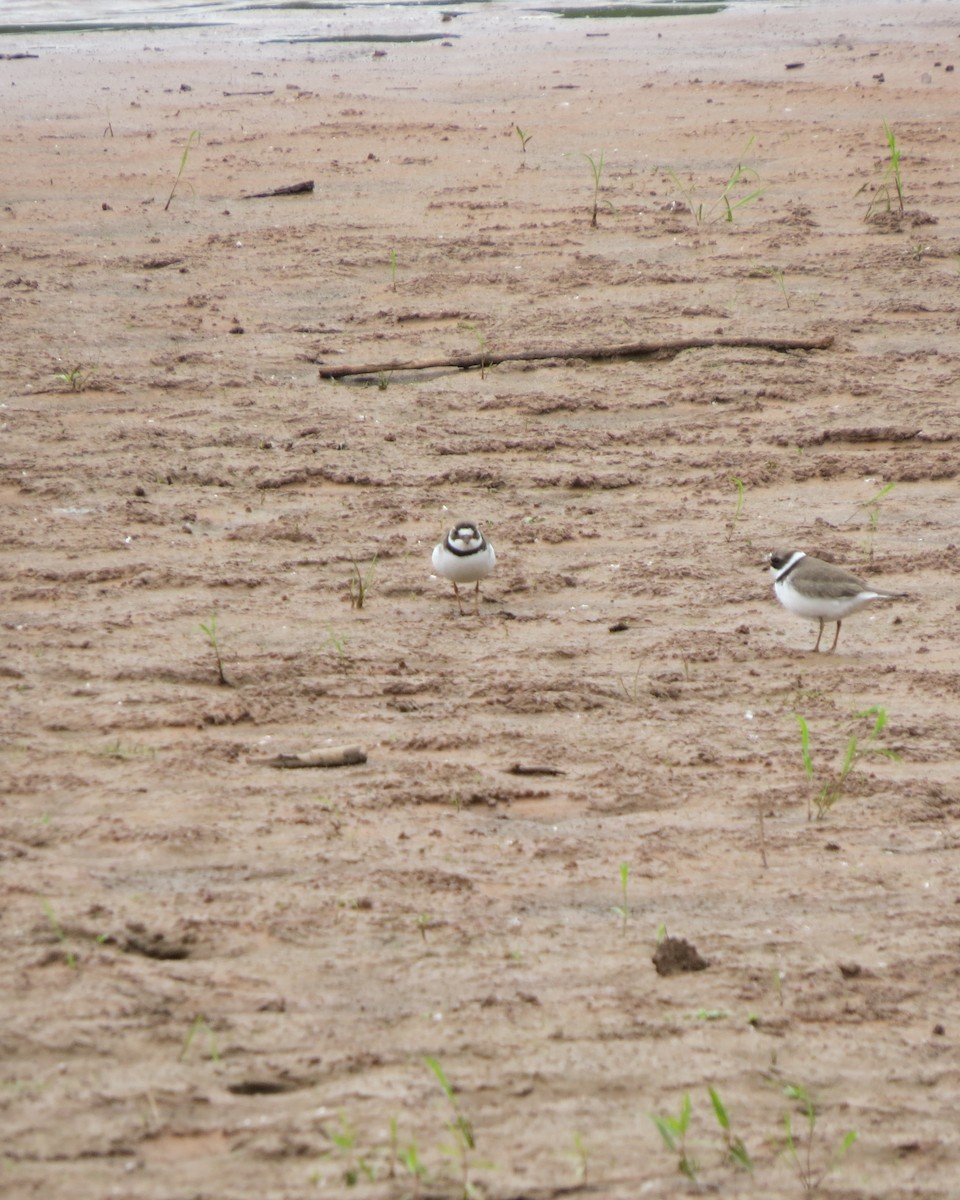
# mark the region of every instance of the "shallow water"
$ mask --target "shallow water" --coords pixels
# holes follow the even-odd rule
[[[499,22],[509,18],[553,21],[559,17],[641,19],[653,15],[703,15],[726,6],[724,0],[706,4],[688,0],[658,0],[642,5],[595,0],[556,4],[503,0],[398,0],[392,4],[374,0],[248,0],[52,0],[7,0],[0,10],[0,36],[34,37],[49,34],[67,37],[71,32],[114,33],[153,29],[186,29],[200,27],[226,27],[239,34],[252,34],[267,40],[285,37],[300,39],[322,33],[340,37],[373,30],[383,34],[445,33],[456,18],[489,15]],[[757,0],[732,0],[737,4],[761,2]]]

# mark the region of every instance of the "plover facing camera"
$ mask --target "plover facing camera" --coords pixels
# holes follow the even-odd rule
[[[451,528],[444,539],[433,549],[432,562],[437,574],[452,581],[460,613],[464,613],[458,584],[475,583],[475,612],[479,615],[480,598],[479,593],[480,581],[490,575],[496,565],[496,557],[493,546],[487,541],[477,525],[470,521],[460,521]]]
[[[798,550],[777,550],[769,556],[770,569],[774,576],[773,588],[777,599],[790,611],[802,617],[819,622],[819,630],[814,652],[818,652],[825,622],[836,622],[836,631],[830,653],[836,648],[843,619],[876,601],[901,598],[906,594],[882,591],[873,587],[848,571]]]

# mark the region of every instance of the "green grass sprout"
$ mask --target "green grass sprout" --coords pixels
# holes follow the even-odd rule
[[[458,328],[470,332],[476,340],[480,359],[480,373],[481,379],[485,378],[486,364],[485,358],[487,347],[485,336],[479,328],[470,322],[460,322]]]
[[[622,932],[625,936],[630,913],[627,896],[630,867],[628,863],[625,862],[620,865],[620,876],[622,900],[621,905],[615,906],[611,910],[622,918]]]
[[[55,373],[50,377],[68,386],[72,392],[80,392],[84,390],[94,373],[93,369],[86,372],[80,364],[71,369]]]
[[[593,196],[591,218],[591,227],[598,228],[598,214],[600,202],[600,194],[603,171],[605,163],[605,155],[602,149],[596,159],[589,154],[582,154],[590,166],[593,182]],[[614,206],[609,200],[603,200],[612,213],[616,213]]]
[[[588,1188],[589,1150],[579,1132],[574,1132],[572,1138],[574,1150],[568,1153],[577,1161],[577,1176],[579,1185],[584,1188]]]
[[[640,693],[640,676],[642,663],[639,663],[635,672],[632,683],[629,687],[622,676],[618,676],[618,681],[627,701],[634,706],[638,705]]]
[[[164,206],[164,211],[168,211],[186,166],[190,150],[195,143],[199,143],[200,135],[198,130],[193,130],[189,135],[187,141],[180,158],[179,168],[167,200]]]
[[[690,1156],[686,1146],[686,1139],[692,1111],[692,1106],[689,1091],[682,1098],[679,1115],[675,1117],[669,1115],[649,1114],[669,1151],[677,1156],[677,1164],[679,1172],[692,1181],[696,1182],[699,1166]]]
[[[787,308],[790,308],[790,299],[786,289],[784,271],[779,268],[774,268],[770,270],[770,276],[777,284],[783,296]]]
[[[745,189],[760,181],[760,176],[754,168],[744,165],[744,160],[756,137],[752,135],[741,151],[736,164],[731,170],[718,196],[709,205],[698,199],[698,189],[693,182],[685,185],[675,170],[666,167],[665,172],[683,198],[685,204],[698,226],[721,219],[732,224],[736,212],[757,200],[766,188],[762,185],[745,193]]]
[[[67,965],[74,970],[78,970],[78,962],[75,955],[66,946],[66,936],[62,927],[49,900],[42,897],[41,906],[53,933],[59,943],[63,946]]]
[[[470,1156],[475,1149],[475,1140],[472,1124],[462,1111],[452,1086],[438,1060],[432,1056],[426,1056],[425,1062],[437,1079],[449,1104],[452,1114],[446,1125],[454,1140],[454,1145],[450,1152],[457,1160],[460,1166],[462,1193],[463,1200],[470,1200],[474,1190],[469,1180]]]
[[[901,217],[904,212],[903,184],[901,171],[902,149],[898,144],[895,135],[885,119],[883,122],[883,128],[889,154],[889,162],[864,215],[864,221],[869,220],[876,208],[883,204],[885,212],[892,212],[895,200],[898,213]],[[858,196],[869,184],[865,184],[858,191]]]
[[[731,476],[730,481],[736,490],[737,494],[734,513],[728,528],[728,539],[734,532],[738,523],[741,519],[743,513],[744,499],[744,485],[742,480],[736,476]]]
[[[194,1019],[189,1028],[177,1061],[183,1061],[187,1054],[196,1034],[202,1030],[206,1030],[208,1037],[209,1058],[214,1062],[220,1062],[219,1050],[213,1031],[204,1015],[199,1013]]]
[[[873,497],[861,506],[867,510],[870,523],[871,531],[875,532],[877,528],[879,520],[879,509],[880,501],[892,491],[896,485],[895,482],[890,482]]]
[[[804,1190],[809,1193],[818,1190],[823,1180],[830,1171],[834,1170],[857,1139],[858,1133],[852,1129],[844,1135],[825,1166],[818,1169],[813,1166],[813,1151],[817,1128],[817,1111],[807,1088],[797,1084],[785,1084],[783,1091],[785,1096],[799,1106],[806,1126],[806,1138],[794,1133],[792,1116],[788,1109],[783,1118],[785,1135],[783,1152],[793,1167]]]
[[[718,1092],[711,1086],[708,1091],[715,1116],[724,1136],[727,1153],[727,1159],[748,1172],[753,1172],[753,1163],[741,1138],[733,1133],[729,1116]]]
[[[368,598],[372,585],[378,557],[375,555],[366,570],[362,572],[356,560],[351,559],[353,570],[350,581],[350,597],[351,607],[355,609],[363,609]]]
[[[883,706],[872,706],[854,715],[857,720],[873,717],[873,724],[863,741],[855,732],[849,737],[839,770],[827,773],[812,801],[816,808],[818,821],[824,818],[842,796],[850,776],[857,764],[867,755],[879,754],[900,762],[900,755],[895,750],[875,744],[888,724],[888,714]],[[801,754],[804,771],[811,781],[815,780],[816,772],[810,747],[809,729],[806,720],[799,714],[793,714],[800,727],[801,739]],[[808,820],[811,819],[811,803],[808,797]]]
[[[343,1182],[349,1187],[355,1187],[360,1181],[361,1175],[372,1183],[376,1177],[375,1169],[365,1158],[357,1154],[356,1147],[357,1135],[344,1113],[340,1111],[338,1115],[339,1129],[325,1129],[326,1134],[345,1160],[342,1175]]]
[[[328,624],[326,627],[327,633],[327,637],[321,644],[321,649],[325,648],[329,646],[334,652],[337,658],[342,664],[346,657],[346,649],[349,640],[346,635],[340,633]]]
[[[207,622],[201,622],[198,627],[205,635],[214,655],[219,685],[224,686],[232,686],[225,676],[217,626],[217,613],[213,612]]]

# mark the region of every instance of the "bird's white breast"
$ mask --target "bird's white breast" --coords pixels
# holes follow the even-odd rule
[[[490,575],[496,565],[496,557],[493,547],[488,542],[480,551],[467,555],[456,555],[450,552],[443,543],[439,543],[434,549],[432,557],[433,566],[439,575],[455,583],[467,583],[479,581]]]

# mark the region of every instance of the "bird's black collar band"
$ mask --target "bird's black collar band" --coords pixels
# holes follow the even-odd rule
[[[456,557],[468,557],[481,552],[485,549],[486,545],[485,539],[481,536],[480,543],[476,547],[468,548],[461,548],[453,544],[449,535],[448,535],[445,541],[445,549]]]

